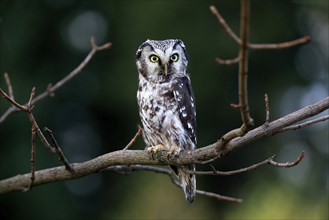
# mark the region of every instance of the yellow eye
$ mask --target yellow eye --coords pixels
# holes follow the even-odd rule
[[[151,55],[149,58],[151,62],[155,63],[159,61],[159,57],[155,55]]]
[[[171,61],[175,62],[178,61],[179,56],[177,55],[179,54],[174,54],[170,57]]]

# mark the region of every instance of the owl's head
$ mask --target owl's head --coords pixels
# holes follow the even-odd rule
[[[155,83],[160,83],[167,82],[172,79],[176,77],[181,77],[186,75],[186,70],[188,62],[188,59],[184,43],[180,40],[176,39],[171,39],[169,40],[156,41],[154,40],[148,40],[141,44],[136,53],[136,63],[139,74],[143,77],[148,81]]]

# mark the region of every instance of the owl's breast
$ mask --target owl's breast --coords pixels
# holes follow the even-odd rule
[[[165,115],[165,112],[170,111],[175,111],[176,109],[174,96],[172,91],[170,91],[168,83],[158,84],[153,84],[146,82],[140,82],[139,89],[137,93],[137,98],[140,112],[140,116],[145,119],[145,121],[152,124],[157,127],[161,126],[163,123]]]

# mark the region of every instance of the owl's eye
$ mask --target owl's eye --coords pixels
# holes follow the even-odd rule
[[[178,54],[173,54],[170,58],[170,60],[174,62],[178,61],[178,57],[179,58]]]
[[[159,61],[159,57],[155,55],[151,55],[149,58],[151,62],[155,63]]]

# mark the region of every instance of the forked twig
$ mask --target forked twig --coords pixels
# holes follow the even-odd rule
[[[274,161],[275,155],[263,161],[244,168],[239,169],[230,171],[218,171],[214,166],[210,165],[212,170],[210,171],[193,171],[185,169],[184,171],[187,173],[197,175],[217,175],[226,176],[238,174],[248,172],[252,170],[256,169],[262,166],[270,164],[270,165],[280,167],[291,167],[295,166],[303,159],[304,155],[304,150],[300,155],[295,161],[291,162],[281,163]]]
[[[292,47],[299,45],[308,43],[312,40],[310,36],[305,36],[291,41],[280,43],[248,43],[247,45],[249,49],[284,49]],[[227,23],[223,17],[219,12],[215,6],[210,6],[210,10],[212,14],[214,14],[222,27],[235,42],[241,45],[242,41],[235,33]],[[225,64],[227,63],[222,63]]]
[[[277,167],[283,167],[288,168],[298,165],[300,161],[304,158],[305,154],[303,150],[300,155],[295,161],[291,162],[282,163],[274,161],[275,160],[270,160],[269,163],[270,164]]]
[[[51,152],[57,154],[59,157],[60,161],[62,161],[68,171],[74,174],[74,171],[67,161],[62,151],[59,147],[54,137],[49,129],[46,129],[46,130],[50,136],[52,141],[54,145],[54,147],[51,146],[40,129],[37,122],[34,117],[32,112],[33,108],[32,101],[33,103],[33,98],[35,95],[36,91],[35,87],[33,87],[28,101],[26,106],[21,105],[11,98],[0,88],[0,92],[2,96],[20,110],[26,112],[30,121],[32,125],[32,135],[31,166],[31,176],[32,174],[31,181],[31,186],[26,190],[30,189],[33,184],[34,180],[34,175],[35,169],[34,165],[35,161],[34,155],[35,149],[35,134],[37,134],[43,146]]]
[[[0,88],[0,92],[3,98],[4,98],[8,101],[14,106],[20,110],[26,112],[30,111],[29,110],[27,107],[23,106],[18,103],[8,95]]]

